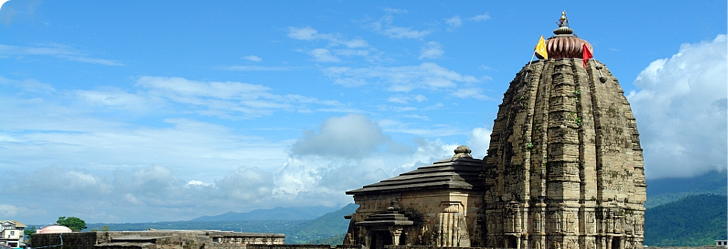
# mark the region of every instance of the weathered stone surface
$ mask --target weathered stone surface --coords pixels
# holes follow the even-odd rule
[[[470,149],[461,145],[455,151],[455,155],[450,159],[442,160],[395,177],[348,192],[360,206],[356,213],[351,215],[351,221],[345,244],[350,245],[360,244],[373,248],[382,248],[386,245],[428,245],[442,247],[468,247],[479,242],[479,226],[483,187],[480,175],[482,171],[482,160],[472,158]]]
[[[484,177],[495,181],[485,180],[484,208],[485,218],[485,246],[517,248],[641,248],[643,239],[645,189],[644,178],[644,166],[634,118],[620,85],[602,63],[592,59],[584,69],[581,58],[564,58],[555,60],[536,61],[519,72],[504,96],[491,137],[491,144],[485,159]],[[599,79],[600,74],[610,79],[603,83]],[[513,211],[518,215],[508,215]]]
[[[243,249],[250,245],[280,245],[284,243],[285,236],[281,234],[243,233],[209,230],[151,230],[149,231],[106,231],[75,233],[53,234],[33,234],[32,243],[33,248],[53,247],[66,248],[91,249],[142,248],[167,249],[182,248]]]

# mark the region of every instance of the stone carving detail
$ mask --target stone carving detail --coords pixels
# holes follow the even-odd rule
[[[442,202],[441,204],[443,211],[437,215],[435,243],[437,246],[444,247],[470,247],[470,238],[468,233],[466,220],[463,215],[459,212],[462,205],[460,202]]]
[[[595,215],[594,212],[586,212],[586,218],[585,229],[588,234],[594,234],[596,231]]]
[[[587,239],[586,242],[586,244],[585,249],[594,249],[596,248],[594,243],[591,239]]]
[[[561,215],[557,212],[553,212],[553,213],[550,218],[550,230],[554,232],[558,233],[562,232],[562,220]]]
[[[636,236],[637,235],[643,235],[644,231],[644,217],[642,214],[638,214],[634,216],[635,218],[634,227]]]
[[[578,232],[578,226],[577,217],[575,213],[570,211],[571,212],[567,212],[567,214],[565,222],[565,227],[564,225],[566,231],[573,234]]]
[[[542,226],[543,222],[541,213],[540,212],[536,212],[533,217],[533,232],[537,234],[542,232]]]
[[[555,239],[554,239],[551,244],[551,249],[561,249],[561,244]]]

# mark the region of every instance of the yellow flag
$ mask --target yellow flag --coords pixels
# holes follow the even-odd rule
[[[544,38],[545,37],[541,36],[538,43],[535,48],[535,52],[539,58],[544,59],[548,59],[548,54],[546,50],[546,46],[545,43]]]

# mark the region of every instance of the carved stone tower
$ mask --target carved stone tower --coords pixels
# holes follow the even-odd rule
[[[583,66],[583,47],[592,52],[592,47],[588,42],[577,37],[569,26],[564,12],[554,35],[545,41],[548,58],[531,63],[518,72],[505,94],[494,125],[489,149],[484,161],[484,176],[483,230],[485,246],[494,247],[552,249],[621,249],[642,248],[644,237],[644,203],[646,199],[643,156],[634,116],[617,80],[601,62],[591,59]]]

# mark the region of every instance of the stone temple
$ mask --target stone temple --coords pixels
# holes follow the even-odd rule
[[[363,244],[371,248],[382,248],[386,245],[401,245],[437,247],[465,247],[567,249],[623,249],[642,248],[644,237],[644,203],[646,199],[643,156],[635,119],[619,82],[602,63],[594,59],[583,62],[584,47],[593,53],[591,44],[575,35],[563,13],[558,27],[545,42],[548,57],[528,64],[518,73],[506,92],[494,123],[487,154],[483,160],[471,158],[467,146],[457,147],[455,156],[359,189],[347,191],[361,207],[349,217],[351,221],[344,244]]]

